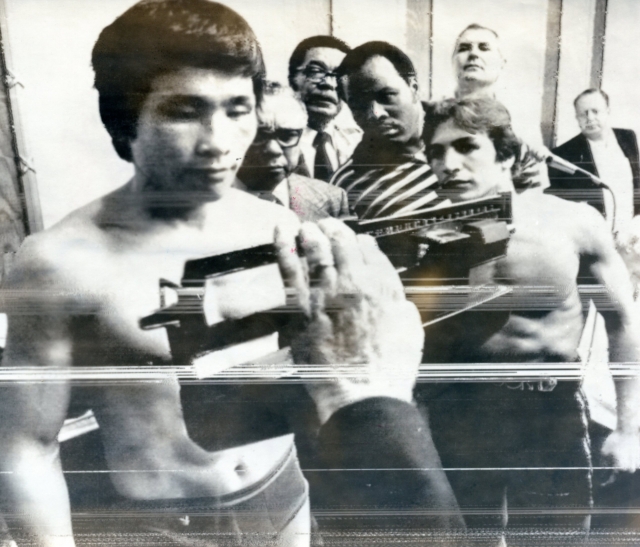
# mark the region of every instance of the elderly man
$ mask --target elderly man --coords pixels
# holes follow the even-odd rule
[[[354,123],[337,94],[336,69],[350,49],[347,44],[335,37],[319,35],[305,39],[296,47],[289,60],[289,82],[292,88],[299,93],[306,107],[308,115],[308,124],[301,139],[302,160],[297,170],[300,174],[328,182],[337,168],[347,161],[361,138],[362,133]]]
[[[552,295],[544,309],[520,309],[515,302],[484,312],[478,311],[445,322],[441,329],[429,329],[424,356],[431,362],[500,363],[519,363],[525,371],[529,362],[574,362],[583,324],[582,307],[576,284],[580,267],[587,268],[612,297],[602,311],[609,337],[612,362],[638,362],[640,355],[637,321],[628,276],[603,219],[591,208],[535,192],[518,193],[512,178],[518,167],[519,143],[511,128],[509,114],[501,104],[489,98],[445,100],[435,105],[428,122],[428,157],[445,193],[454,203],[508,191],[513,199],[513,233],[505,257],[488,271],[482,283],[510,285],[517,296],[518,291],[537,286]],[[433,437],[463,511],[469,511],[467,523],[479,527],[524,523],[544,531],[551,522],[573,527],[586,527],[590,505],[591,464],[586,427],[584,401],[576,384],[548,379],[538,382],[457,384],[432,390],[419,385],[416,396],[428,406]],[[618,426],[601,448],[618,468],[633,471],[640,465],[640,381],[635,377],[617,382]]]
[[[300,220],[314,222],[327,217],[337,218],[349,215],[346,193],[341,189],[329,185],[323,182],[300,175],[293,171],[299,163],[300,153],[299,141],[307,124],[307,115],[304,104],[289,88],[285,88],[276,83],[268,83],[265,88],[263,99],[258,109],[258,130],[256,138],[248,150],[238,174],[237,187],[248,191],[262,198],[285,206],[295,212]]]
[[[455,94],[456,98],[475,98],[479,97],[496,98],[499,79],[507,62],[501,52],[499,35],[494,30],[477,24],[471,24],[463,30],[457,38],[452,56],[452,62],[457,84]],[[514,128],[517,135],[527,144],[521,147],[520,160],[522,167],[518,175],[522,182],[527,181],[526,187],[538,187],[545,188],[549,186],[546,166],[541,162],[549,152],[542,144],[539,120],[532,120],[527,117],[517,121]]]
[[[603,180],[609,187],[615,198],[615,207],[610,192],[599,186],[587,175],[578,172],[571,174],[550,168],[549,175],[551,186],[547,192],[574,201],[585,201],[610,218],[614,232],[627,230],[632,217],[640,211],[640,206],[633,197],[640,189],[640,174],[638,145],[635,133],[631,130],[611,128],[609,97],[604,91],[597,89],[587,89],[576,97],[574,103],[576,118],[581,131],[578,135],[556,148],[552,152]]]
[[[364,131],[363,139],[348,162],[336,172],[331,182],[347,191],[350,208],[361,219],[407,214],[436,203],[437,196],[434,190],[437,180],[427,163],[423,138],[425,106],[420,100],[415,70],[410,58],[398,48],[385,42],[367,42],[348,53],[339,68],[341,95],[350,107],[356,121]]]
[[[107,543],[111,538],[100,526],[111,524],[116,538],[158,545],[247,545],[302,546],[310,544],[308,488],[297,460],[289,423],[273,409],[277,396],[258,398],[250,385],[205,385],[215,371],[239,365],[278,348],[277,333],[257,338],[243,320],[287,303],[285,285],[291,287],[305,318],[292,338],[293,359],[299,363],[356,363],[361,373],[313,383],[308,390],[322,423],[321,438],[341,439],[341,466],[424,469],[411,479],[413,502],[448,511],[435,517],[443,526],[455,519],[455,503],[422,420],[411,402],[423,338],[416,308],[406,301],[397,275],[370,239],[358,238],[338,221],[302,226],[292,212],[232,188],[236,172],[257,131],[256,104],[262,93],[264,66],[259,44],[247,23],[235,11],[208,0],[142,0],[102,31],[92,54],[101,116],[119,156],[133,163],[134,177],[119,189],[72,213],[57,225],[26,240],[4,289],[29,296],[28,305],[11,310],[3,365],[17,374],[26,367],[41,367],[55,376],[52,382],[3,384],[0,396],[0,465],[3,481],[3,504],[22,525],[15,535],[19,543],[61,547],[74,545],[69,498],[59,458],[58,434],[65,418],[70,396],[72,367],[161,367],[180,364],[193,370],[205,384],[181,385],[168,370],[164,381],[97,385],[90,400],[102,435],[108,475],[119,500],[113,508],[128,515],[118,521],[91,519],[86,530]],[[361,403],[374,405],[374,413],[362,412],[359,430],[378,431],[382,415],[391,431],[376,438],[373,466],[357,447],[349,449],[349,432]],[[253,256],[259,266],[228,273],[212,270],[219,254],[267,245],[278,261],[263,263],[259,253]],[[193,296],[195,282],[201,290],[189,312],[168,323],[154,324],[168,291],[184,285]],[[316,286],[310,288],[296,250],[296,232]],[[358,291],[365,296],[340,311],[332,299]],[[397,482],[394,474],[376,476],[376,488],[388,493]],[[366,499],[370,481],[350,485],[351,500]],[[399,374],[395,367],[398,356],[406,368]],[[333,462],[331,449],[323,461]]]

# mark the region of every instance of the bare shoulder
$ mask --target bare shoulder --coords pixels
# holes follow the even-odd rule
[[[519,197],[521,212],[537,223],[560,234],[570,237],[575,243],[578,251],[582,254],[600,253],[607,250],[615,248],[613,239],[608,226],[602,215],[594,208],[584,203],[573,202],[551,195],[528,191]]]
[[[94,220],[101,207],[101,199],[72,212],[52,227],[27,237],[18,251],[15,262],[3,285],[5,289],[34,286],[41,287],[62,287],[72,285],[82,274],[84,264],[95,259],[96,254],[102,254],[105,247],[105,235]]]

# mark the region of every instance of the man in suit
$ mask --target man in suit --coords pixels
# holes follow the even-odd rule
[[[615,199],[615,219],[610,219],[615,232],[624,231],[633,216],[640,212],[640,208],[634,196],[640,190],[640,177],[638,145],[635,133],[631,130],[612,128],[610,122],[610,112],[609,97],[604,91],[597,89],[588,89],[575,98],[574,105],[577,119],[581,133],[560,146],[552,150],[554,154],[578,166],[602,179],[610,187]],[[550,168],[549,173],[551,186],[548,192],[573,201],[585,201],[604,214],[613,215],[614,207],[611,193],[598,186],[587,176],[579,173],[569,174]]]
[[[308,124],[305,128],[301,137],[300,148],[302,152],[297,172],[304,175],[328,182],[335,171],[348,160],[363,134],[354,122],[337,93],[337,82],[335,70],[350,50],[349,46],[340,39],[330,36],[319,35],[308,38],[299,43],[289,59],[289,85],[300,94],[308,115]]]
[[[314,179],[293,172],[301,157],[300,139],[307,124],[307,114],[304,104],[291,89],[272,82],[267,84],[265,88],[264,99],[258,110],[259,127],[257,136],[247,153],[242,166],[238,173],[237,187],[255,194],[259,197],[285,206],[295,212],[301,221],[316,222],[323,218],[332,217],[337,218],[349,215],[346,192],[343,190]]]

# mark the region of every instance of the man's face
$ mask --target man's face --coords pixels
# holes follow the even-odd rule
[[[300,159],[299,139],[306,125],[307,119],[303,106],[291,97],[283,94],[265,97],[258,110],[258,120],[259,126],[255,141],[249,148],[238,176],[246,186],[255,191],[271,191],[295,169]]]
[[[428,152],[430,163],[442,187],[442,196],[450,198],[454,202],[477,199],[494,194],[511,179],[510,169],[513,164],[513,158],[502,162],[497,161],[494,144],[485,133],[472,134],[460,128],[450,119],[438,126],[429,145]]]
[[[458,39],[453,56],[453,64],[455,73],[459,86],[472,82],[490,85],[496,82],[504,65],[504,60],[499,49],[498,38],[491,31],[484,29],[471,29],[464,32]]]
[[[230,75],[214,70],[186,67],[157,77],[152,83],[151,92],[147,95],[138,120],[136,137],[130,142],[137,177],[147,189],[175,192],[194,192],[210,194],[213,199],[221,197],[232,184],[237,170],[256,133],[257,124],[253,86],[250,78]]]
[[[610,127],[610,110],[603,96],[598,93],[590,93],[580,98],[576,105],[576,117],[582,133],[586,137],[593,140],[599,139]]]
[[[309,116],[328,120],[332,119],[339,113],[341,104],[337,92],[337,82],[335,76],[331,75],[327,76],[328,73],[334,73],[346,55],[338,49],[322,47],[309,49],[302,64],[293,79],[293,86],[299,93],[306,106]]]
[[[389,60],[381,56],[373,56],[359,70],[351,74],[345,84],[345,88],[349,106],[356,122],[362,129],[366,137],[393,143],[405,143],[420,136],[421,122],[424,114],[419,100],[417,84],[413,79],[409,84],[403,79]]]

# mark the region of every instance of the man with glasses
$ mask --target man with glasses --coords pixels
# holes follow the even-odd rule
[[[350,117],[348,109],[344,109],[337,92],[337,80],[335,71],[350,50],[345,42],[330,36],[313,36],[302,41],[295,49],[289,61],[289,82],[292,88],[299,92],[308,112],[308,124],[303,133],[300,145],[302,156],[297,172],[301,174],[328,182],[335,171],[348,160],[361,139],[362,133]]]
[[[299,162],[301,154],[300,139],[307,125],[307,114],[304,103],[296,96],[292,90],[272,81],[265,86],[263,101],[258,109],[258,133],[247,153],[235,184],[238,188],[251,192],[259,197],[282,205],[294,211],[301,221],[315,222],[323,218],[332,217],[338,218],[349,214],[346,194],[343,190],[293,172]]]

